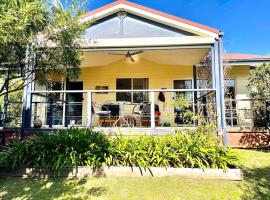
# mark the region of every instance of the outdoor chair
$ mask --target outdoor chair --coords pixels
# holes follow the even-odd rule
[[[108,110],[108,108],[106,108],[103,106],[97,105],[94,101],[92,104],[92,115],[97,116],[99,117],[98,121],[98,125],[102,127],[103,127],[104,123],[106,128],[106,120],[109,120],[111,117],[111,111]]]
[[[96,105],[92,109],[92,113],[98,116],[99,117],[98,122],[99,126],[103,127],[107,127],[107,126],[111,127],[118,118],[119,114],[119,105],[115,104],[106,104],[99,106],[101,105],[94,104]],[[100,111],[96,111],[94,108],[98,108],[99,110]]]
[[[150,127],[151,125],[151,104],[147,103],[141,103],[140,106],[139,111],[135,111],[135,107],[133,110],[133,113],[137,115],[139,115],[140,119],[140,126],[143,127]],[[156,126],[160,126],[160,117],[161,113],[160,112],[159,107],[156,103],[155,106],[155,124]]]

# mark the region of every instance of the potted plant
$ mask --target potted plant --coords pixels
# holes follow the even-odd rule
[[[39,118],[39,116],[36,116],[38,117],[34,120],[33,124],[35,129],[36,128],[41,128],[42,126],[42,122]]]

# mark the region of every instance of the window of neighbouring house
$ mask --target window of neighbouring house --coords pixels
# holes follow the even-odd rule
[[[224,86],[225,107],[225,111],[226,121],[228,126],[237,126],[238,122],[237,117],[236,100],[235,102],[236,94],[235,79],[227,79],[225,80],[224,81]]]
[[[149,88],[149,83],[148,78],[119,78],[121,79],[116,79],[116,89],[119,90],[144,90]],[[125,101],[129,102],[138,103],[149,100],[147,92],[133,92],[135,93],[127,92],[118,92],[116,95],[116,101]]]
[[[225,85],[225,99],[235,99],[235,80],[233,79],[229,79],[225,80],[224,87]]]

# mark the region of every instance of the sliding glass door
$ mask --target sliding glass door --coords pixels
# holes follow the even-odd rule
[[[66,102],[67,102],[66,106],[66,110],[65,117],[66,121],[65,125],[82,125],[82,114],[83,98],[83,94],[81,93],[68,93],[66,97]],[[67,90],[83,90],[83,82],[69,82],[67,85]]]
[[[47,96],[47,125],[51,126],[50,127],[54,125],[63,125],[63,106],[64,98],[63,94],[57,93],[49,93]],[[50,91],[59,91],[63,90],[63,83],[54,81],[55,82],[50,82],[47,86],[47,90]]]
[[[51,93],[47,95],[47,125],[49,125],[49,127],[60,125],[68,126],[69,125],[81,125],[82,123],[82,112],[83,98],[83,94],[81,93]],[[63,82],[59,82],[55,81],[48,84],[47,89],[49,91],[63,91],[65,87]],[[67,82],[66,85],[66,90],[83,90],[83,82]]]

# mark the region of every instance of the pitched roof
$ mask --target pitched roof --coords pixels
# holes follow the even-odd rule
[[[175,16],[159,11],[153,9],[140,5],[124,0],[118,0],[114,2],[106,5],[102,7],[96,9],[92,11],[87,12],[83,17],[87,17],[95,14],[105,10],[121,4],[133,7],[147,12],[161,16],[166,18],[180,22],[186,24],[211,32],[217,34],[219,34],[221,31],[217,29],[207,26],[201,24],[185,19]]]
[[[258,55],[244,54],[224,54],[224,59],[229,61],[232,60],[236,61],[249,60],[270,60],[270,56],[262,56]]]

